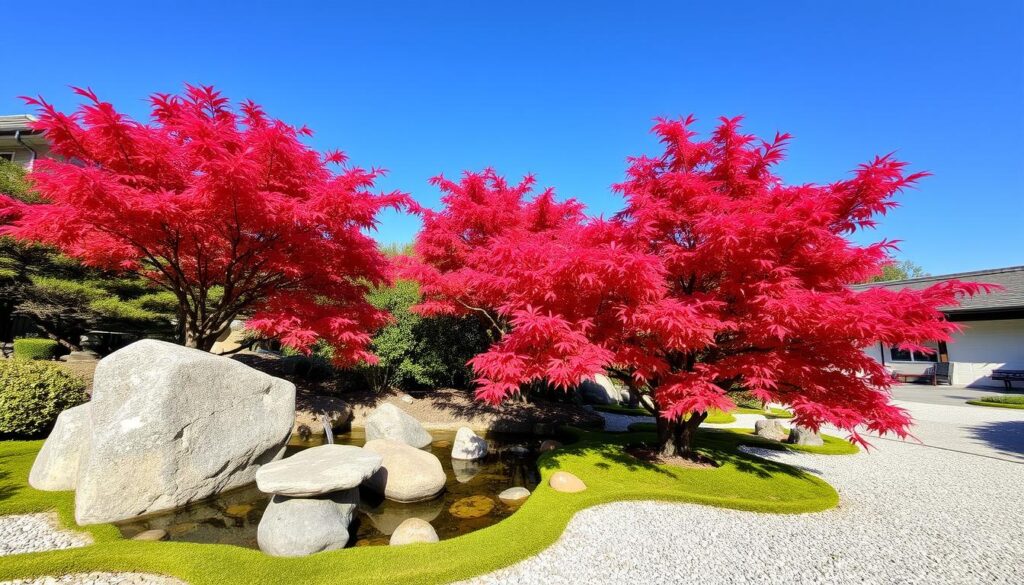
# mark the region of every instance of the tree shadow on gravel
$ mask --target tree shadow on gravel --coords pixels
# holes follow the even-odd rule
[[[967,429],[971,437],[987,445],[1003,454],[1020,456],[1024,456],[1024,420],[1015,420],[1013,421],[1005,421],[991,422],[970,427]]]

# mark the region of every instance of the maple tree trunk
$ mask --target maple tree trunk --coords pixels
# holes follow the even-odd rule
[[[182,344],[187,347],[209,352],[220,335],[230,324],[223,324],[216,330],[211,330],[207,328],[201,328],[190,320],[186,320],[182,334],[183,335]]]
[[[664,457],[673,457],[677,456],[695,460],[699,458],[694,448],[694,440],[698,427],[707,418],[707,413],[692,413],[688,419],[667,420],[662,417],[657,417],[658,445],[658,453]]]

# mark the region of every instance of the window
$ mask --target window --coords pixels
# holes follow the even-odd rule
[[[927,342],[926,346],[933,350],[929,355],[919,351],[913,351],[913,352],[895,347],[890,347],[890,353],[891,361],[898,362],[915,362],[934,363],[938,362],[938,349],[937,344]]]
[[[5,161],[13,162],[14,160],[14,153],[12,152],[0,152],[0,159],[7,160]]]

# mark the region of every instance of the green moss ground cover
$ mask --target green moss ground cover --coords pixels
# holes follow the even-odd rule
[[[701,451],[721,464],[714,469],[685,469],[649,464],[624,453],[623,445],[655,440],[651,432],[615,433],[572,431],[575,441],[560,450],[544,454],[538,462],[544,481],[515,515],[490,527],[436,544],[395,547],[361,547],[291,559],[269,557],[257,551],[233,546],[176,542],[140,542],[121,539],[116,528],[108,524],[89,528],[97,543],[82,548],[0,557],[0,580],[88,571],[133,571],[173,575],[194,584],[313,583],[340,585],[362,583],[445,583],[492,571],[542,551],[557,539],[574,513],[587,507],[620,500],[656,500],[686,502],[751,511],[777,513],[800,513],[821,511],[835,506],[839,499],[834,489],[822,480],[793,467],[740,452],[740,444],[758,444],[759,440],[745,431],[703,429],[699,438]],[[65,525],[73,526],[73,493],[38,492],[27,485],[27,475],[41,442],[0,442],[0,514],[25,513],[56,509]],[[547,476],[559,469],[578,475],[589,488],[578,494],[557,493],[546,485]],[[786,449],[792,447],[774,444],[775,448]]]
[[[967,404],[981,406],[1017,409],[1024,409],[1024,395],[996,395],[992,396],[987,396],[979,400],[973,400],[967,401]]]

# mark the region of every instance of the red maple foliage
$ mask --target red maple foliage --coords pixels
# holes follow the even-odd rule
[[[41,112],[35,128],[44,132],[58,158],[40,160],[28,178],[46,202],[29,206],[9,198],[0,198],[0,210],[10,223],[1,233],[51,245],[90,266],[136,272],[175,296],[182,343],[208,350],[234,319],[248,317],[247,326],[303,351],[320,337],[334,346],[339,363],[375,359],[366,349],[372,332],[387,321],[388,315],[367,303],[367,287],[387,282],[388,262],[365,231],[374,228],[379,210],[412,205],[402,193],[376,194],[369,191],[383,171],[346,166],[340,151],[321,155],[300,142],[312,132],[268,117],[258,105],[247,100],[235,108],[214,88],[188,86],[182,95],[153,94],[150,122],[134,121],[88,90],[74,90],[87,100],[74,113],[64,114],[42,99],[25,98]]]
[[[746,391],[763,401],[790,405],[797,424],[817,430],[824,423],[848,430],[852,440],[863,443],[862,430],[905,435],[910,418],[889,400],[890,375],[862,349],[880,343],[921,350],[926,341],[946,339],[958,326],[945,320],[938,307],[956,304],[960,295],[977,293],[984,285],[950,281],[919,290],[852,290],[848,286],[878,273],[894,247],[892,241],[859,247],[847,236],[874,225],[876,217],[895,205],[894,196],[923,177],[888,155],[859,166],[851,178],[824,185],[786,185],[772,170],[783,158],[788,134],[764,142],[740,131],[739,118],[722,120],[708,140],[695,140],[691,119],[658,121],[653,129],[664,145],[663,155],[631,158],[625,181],[614,188],[625,197],[625,208],[610,219],[587,217],[578,201],[556,202],[551,189],[531,198],[532,177],[512,187],[492,170],[466,174],[458,184],[440,177],[433,182],[443,191],[443,210],[424,212],[424,224],[405,272],[421,281],[425,300],[417,309],[425,314],[486,314],[501,332],[500,340],[470,362],[478,375],[478,398],[494,402],[519,392],[523,384],[540,381],[568,390],[605,369],[623,379],[634,392],[649,393],[658,415],[663,453],[693,456],[691,437],[710,409],[735,409],[732,392]]]

